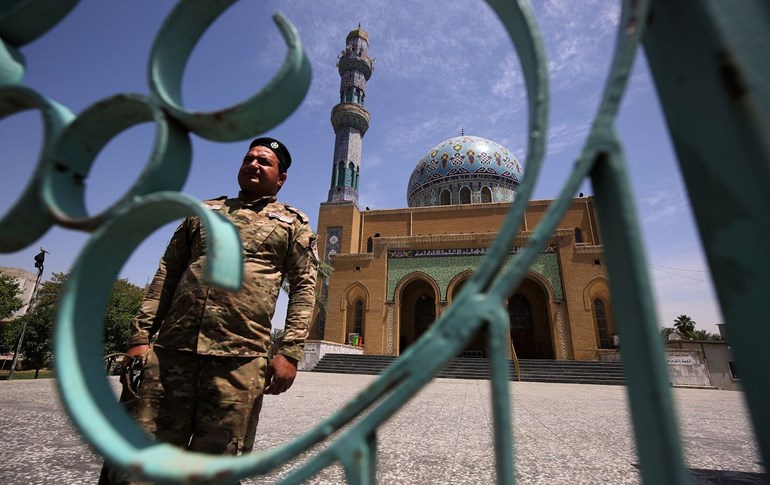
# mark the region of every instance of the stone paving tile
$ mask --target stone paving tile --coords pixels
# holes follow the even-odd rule
[[[511,387],[517,479],[519,484],[549,484],[640,483],[638,465],[624,387],[512,382]],[[495,468],[490,388],[488,381],[437,379],[418,393],[378,430],[377,479],[380,484],[483,484],[495,482]],[[0,484],[69,484],[96,483],[101,463],[100,458],[82,443],[60,408],[52,380],[0,382],[0,441],[5,449],[0,462]],[[685,457],[696,484],[767,483],[767,476],[760,461],[741,392],[689,389],[673,389]],[[302,372],[289,394],[266,397],[255,449],[261,452],[289,442],[339,409],[371,382],[374,377],[307,373]],[[313,450],[266,476],[244,480],[244,485],[271,483],[289,473],[318,450]],[[341,466],[333,465],[306,482],[314,484],[342,484],[346,477]]]

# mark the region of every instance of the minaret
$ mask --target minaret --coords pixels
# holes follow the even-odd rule
[[[357,205],[362,143],[362,139],[368,128],[370,116],[364,106],[366,83],[373,71],[374,59],[368,56],[368,34],[359,27],[350,32],[346,39],[346,48],[339,55],[337,65],[341,77],[340,90],[340,102],[332,109],[331,122],[335,132],[335,143],[331,182],[327,203],[339,203],[352,202]]]

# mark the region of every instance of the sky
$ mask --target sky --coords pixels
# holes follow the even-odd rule
[[[313,69],[311,88],[300,107],[280,125],[265,134],[285,142],[294,161],[279,197],[317,220],[319,204],[328,198],[334,141],[329,112],[339,101],[339,76],[335,64],[348,32],[360,24],[370,37],[369,55],[376,59],[374,72],[367,85],[366,107],[372,119],[364,139],[358,205],[378,209],[406,207],[406,186],[414,166],[432,147],[462,132],[494,140],[512,151],[526,167],[527,109],[526,92],[516,53],[498,18],[482,0],[460,0],[428,2],[360,0],[356,1],[244,0],[231,7],[211,26],[196,47],[185,72],[183,95],[187,109],[210,111],[234,105],[259,91],[280,67],[287,50],[270,16],[280,10],[297,28]],[[643,51],[637,58],[616,124],[626,155],[655,297],[659,326],[671,326],[678,315],[688,314],[698,326],[714,333],[722,319],[684,185]],[[119,93],[149,94],[147,63],[154,38],[174,3],[154,0],[115,2],[82,0],[65,19],[42,37],[20,49],[28,65],[24,85],[78,113],[98,101]],[[604,0],[533,0],[534,12],[546,47],[550,84],[550,107],[547,152],[533,198],[548,199],[557,196],[578,156],[595,115],[614,46],[621,3]],[[128,129],[110,141],[98,157],[87,179],[86,205],[91,215],[103,211],[127,190],[145,166],[154,141],[154,126],[144,124]],[[13,205],[33,173],[41,146],[41,122],[38,112],[26,111],[0,120],[0,213]],[[236,172],[249,140],[217,144],[193,135],[193,166],[183,191],[200,199],[237,194]],[[45,276],[70,270],[89,234],[55,227],[33,245],[12,254],[0,254],[0,265],[34,270],[33,257],[41,246],[49,251]],[[120,274],[141,287],[150,280],[173,229],[173,224],[158,230],[139,247]],[[282,296],[274,323],[281,328],[286,302]],[[588,195],[593,193],[589,180],[579,190]]]

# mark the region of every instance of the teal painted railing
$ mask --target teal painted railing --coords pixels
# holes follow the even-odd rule
[[[527,1],[487,0],[508,31],[521,61],[528,93],[529,139],[525,180],[489,253],[453,305],[432,328],[350,404],[292,442],[268,452],[237,457],[198,455],[149,440],[116,403],[101,367],[101,325],[109,290],[121,266],[146,236],[165,223],[189,215],[199,216],[213,240],[206,277],[212,286],[237,290],[241,281],[240,242],[233,227],[190,197],[179,193],[190,168],[190,132],[212,141],[244,140],[277,125],[295,110],[309,89],[310,67],[294,27],[279,14],[274,17],[289,49],[281,70],[258,94],[236,106],[205,114],[186,111],[179,96],[183,69],[196,42],[208,26],[234,1],[184,0],[172,11],[156,38],[150,61],[150,96],[118,95],[95,104],[75,118],[68,109],[22,85],[26,63],[19,49],[44,33],[74,7],[75,0],[9,0],[0,9],[0,118],[25,110],[39,110],[44,121],[44,143],[36,169],[21,197],[0,222],[0,252],[12,252],[30,245],[54,224],[93,233],[74,266],[61,299],[56,332],[57,382],[66,410],[86,440],[113,463],[157,481],[230,483],[245,477],[267,473],[320,442],[332,442],[285,477],[284,483],[298,483],[334,462],[341,462],[350,483],[375,482],[376,430],[482,330],[486,330],[490,355],[498,483],[515,483],[506,342],[507,316],[503,304],[547,241],[584,178],[591,178],[602,223],[614,305],[623,345],[622,351],[643,482],[681,484],[690,481],[683,460],[626,165],[613,123],[642,38],[684,176],[731,339],[764,463],[770,455],[770,397],[765,381],[769,371],[763,348],[770,339],[770,326],[764,325],[764,301],[770,293],[770,260],[763,244],[770,240],[770,64],[770,8],[765,1],[625,0],[614,55],[599,110],[571,175],[523,251],[508,267],[500,268],[518,230],[541,167],[548,125],[548,79],[543,44]],[[85,212],[83,183],[99,150],[120,131],[147,120],[156,123],[155,144],[149,161],[136,183],[113,206],[94,216]],[[331,435],[358,417],[342,434]]]

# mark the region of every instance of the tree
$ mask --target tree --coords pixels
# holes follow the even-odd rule
[[[38,378],[40,369],[46,367],[52,356],[53,340],[53,332],[56,310],[56,306],[50,306],[42,307],[36,306],[34,310],[20,319],[26,319],[27,325],[22,348],[24,367],[35,369],[35,378]]]
[[[669,336],[673,334],[677,334],[677,332],[675,328],[671,327],[664,327],[660,329],[661,336],[663,337],[664,341],[669,340]]]
[[[24,306],[23,300],[19,297],[22,293],[16,278],[5,274],[0,274],[0,321],[3,321],[11,317],[20,309]]]
[[[695,330],[696,323],[687,315],[682,314],[678,316],[674,321],[674,327],[679,334],[684,338],[689,339],[693,339],[693,335]]]
[[[104,355],[124,351],[133,329],[133,321],[140,308],[143,297],[143,290],[125,279],[118,279],[114,285],[109,300],[104,319]]]
[[[711,333],[705,330],[701,329],[697,329],[693,331],[693,340],[721,340],[721,336],[717,334]]]
[[[31,312],[19,319],[22,323],[26,320],[27,327],[21,352],[24,356],[24,366],[35,369],[35,379],[39,374],[39,370],[46,366],[52,357],[54,322],[62,288],[67,279],[68,275],[63,273],[53,273],[51,279],[41,284],[36,299],[34,307]]]

